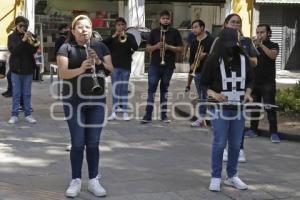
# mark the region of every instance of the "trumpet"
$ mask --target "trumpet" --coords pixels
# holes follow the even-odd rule
[[[165,65],[165,53],[166,47],[165,49],[166,44],[165,37],[166,37],[165,35],[167,31],[167,26],[161,26],[160,33],[160,41],[162,44],[162,46],[160,50],[160,55],[161,61],[160,65]]]
[[[190,76],[195,77],[195,73],[198,68],[199,68],[201,60],[200,59],[201,54],[203,51],[203,45],[202,47],[201,42],[200,40],[198,46],[195,56],[194,61],[191,66],[191,67],[193,71],[191,75],[190,73]]]
[[[125,43],[127,40],[127,34],[123,31],[121,35],[118,36],[118,41],[121,43]]]
[[[127,36],[125,32],[123,30],[122,34],[114,35],[113,34],[113,38],[118,37],[118,41],[122,43],[125,43],[127,40]]]
[[[36,47],[40,46],[40,42],[37,38],[35,34],[34,34],[29,31],[23,32],[25,35],[25,33],[29,33],[29,38],[28,36],[27,42],[34,47]]]

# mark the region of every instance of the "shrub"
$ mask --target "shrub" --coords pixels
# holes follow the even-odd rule
[[[279,107],[285,111],[293,111],[300,112],[300,80],[296,85],[291,88],[289,88],[282,90],[277,90],[276,99],[276,103]]]

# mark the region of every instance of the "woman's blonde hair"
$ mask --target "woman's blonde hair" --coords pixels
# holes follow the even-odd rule
[[[89,17],[85,15],[79,15],[77,16],[73,19],[73,20],[71,24],[71,29],[74,29],[77,22],[77,21],[85,19],[88,20],[91,25],[92,25],[92,23]]]

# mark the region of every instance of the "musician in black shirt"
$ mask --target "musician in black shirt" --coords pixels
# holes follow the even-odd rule
[[[275,61],[277,56],[279,52],[279,48],[278,44],[271,41],[271,29],[269,25],[265,24],[262,24],[257,26],[256,32],[257,36],[256,40],[254,42],[260,54],[258,57],[258,64],[255,70],[255,78],[253,94],[254,100],[256,102],[261,102],[262,99],[264,103],[275,104],[276,88],[276,70]],[[272,109],[266,111],[267,112],[269,124],[269,130],[271,134],[271,141],[274,143],[280,143],[280,138],[278,134],[277,125],[277,120],[276,111]],[[251,120],[251,128],[247,132],[255,132],[251,135],[256,135],[259,123],[259,120]],[[257,118],[259,115],[259,113],[253,113],[252,116]]]
[[[89,18],[84,15],[80,15],[74,18],[71,27],[71,32],[69,40],[61,46],[57,54],[57,60],[60,77],[65,82],[63,89],[63,96],[64,110],[67,120],[71,137],[71,146],[70,156],[72,172],[72,180],[65,194],[69,197],[76,197],[79,193],[81,189],[81,172],[84,155],[86,151],[86,158],[88,165],[89,178],[88,185],[88,190],[96,196],[106,196],[106,191],[100,184],[98,178],[99,156],[99,142],[105,114],[105,96],[100,93],[94,93],[92,89],[95,84],[90,70],[95,70],[97,74],[103,71],[112,71],[113,69],[108,48],[102,43],[91,39],[92,31],[92,24]],[[106,85],[98,79],[98,83],[102,88],[102,93]]]
[[[112,113],[108,119],[109,120],[114,120],[117,118],[116,111],[119,105],[121,105],[124,112],[123,115],[123,120],[128,121],[130,120],[127,109],[128,97],[128,84],[130,76],[131,69],[132,55],[138,48],[138,46],[134,36],[131,34],[125,32],[126,28],[126,22],[124,18],[120,17],[115,20],[115,26],[116,30],[114,34],[103,41],[107,45],[111,52],[113,67],[114,65],[114,69],[111,76],[112,82],[112,96],[113,102],[112,109]]]
[[[214,40],[211,36],[206,34],[205,29],[205,24],[201,19],[200,21],[199,19],[192,22],[192,30],[195,35],[196,35],[197,39],[192,41],[190,49],[190,58],[189,62],[191,66],[191,70],[189,76],[190,76],[194,77],[195,85],[200,99],[206,99],[206,93],[201,83],[201,74],[203,66],[204,63],[206,58],[210,51],[210,49]],[[206,127],[206,124],[204,119],[206,112],[206,107],[204,106],[199,106],[199,118],[192,123],[191,124],[192,127]]]
[[[160,93],[161,115],[161,121],[168,123],[170,122],[166,114],[167,108],[167,96],[169,84],[175,67],[175,63],[176,53],[182,53],[183,49],[183,45],[181,36],[178,30],[174,28],[170,27],[171,18],[170,17],[170,13],[167,11],[162,11],[160,14],[160,23],[161,27],[156,28],[152,30],[149,37],[148,44],[146,50],[151,54],[151,58],[150,67],[148,73],[148,96],[147,100],[146,113],[142,119],[142,123],[150,123],[152,119],[152,115],[155,93],[160,80]]]
[[[64,24],[59,25],[58,29],[59,33],[58,32],[59,36],[56,40],[55,43],[55,55],[56,55],[59,49],[65,41],[69,32],[69,29],[68,24],[62,23]]]

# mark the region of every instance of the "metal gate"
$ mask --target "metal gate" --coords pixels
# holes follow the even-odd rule
[[[285,46],[283,43],[285,36],[283,30],[283,8],[279,6],[274,6],[262,5],[260,8],[260,23],[267,24],[271,25],[272,34],[271,41],[278,43],[279,47],[279,54],[276,60],[276,70],[280,70],[285,68],[285,61],[283,61],[284,54],[285,50]]]

